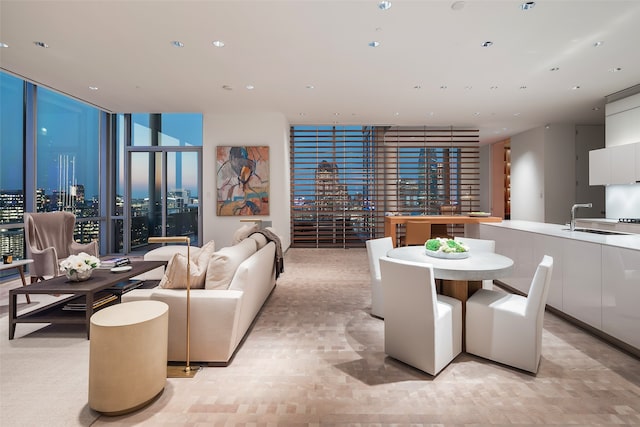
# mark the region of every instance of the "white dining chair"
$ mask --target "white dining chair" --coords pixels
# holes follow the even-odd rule
[[[466,305],[466,352],[533,373],[537,373],[541,356],[543,322],[546,302],[553,268],[553,258],[545,255],[537,268],[530,286],[528,297],[485,289],[479,290],[468,299]]]
[[[381,279],[379,263],[379,259],[387,254],[393,248],[392,237],[385,237],[382,238],[367,240],[366,245],[369,262],[371,294],[371,315],[384,319],[381,284]]]
[[[430,264],[407,261],[383,257],[380,262],[385,317],[384,324],[384,350],[387,355],[434,376],[447,366],[462,350],[462,301],[449,297],[436,294],[433,273],[433,268]]]
[[[474,238],[461,237],[455,236],[454,240],[458,241],[469,248],[470,252],[478,251],[495,253],[495,247],[496,245],[495,240],[478,239]],[[493,287],[493,280],[487,279],[482,281],[482,288],[491,290]]]

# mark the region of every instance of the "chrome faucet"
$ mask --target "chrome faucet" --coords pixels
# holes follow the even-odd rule
[[[592,207],[592,203],[584,203],[582,204],[574,204],[571,209],[570,232],[575,230],[575,210],[578,208],[590,208]]]

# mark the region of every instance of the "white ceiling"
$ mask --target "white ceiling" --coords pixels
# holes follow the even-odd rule
[[[378,9],[378,0],[202,1],[124,0],[114,1],[0,0],[0,41],[10,46],[0,49],[0,64],[3,70],[78,98],[112,112],[190,112],[225,113],[274,111],[283,113],[291,124],[357,124],[479,127],[482,143],[494,142],[532,128],[552,123],[603,124],[605,97],[640,83],[640,1],[538,0],[533,10],[523,11],[518,0],[456,2],[439,0],[425,1],[395,0],[389,10]],[[214,48],[212,40],[224,40],[225,48]],[[175,39],[185,44],[181,49],[171,45]],[[367,46],[372,40],[381,42],[377,49]],[[49,48],[36,47],[35,40],[48,44]],[[485,40],[494,42],[488,49],[481,46]]]

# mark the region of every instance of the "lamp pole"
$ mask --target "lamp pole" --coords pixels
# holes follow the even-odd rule
[[[171,236],[169,237],[149,237],[148,243],[186,243],[187,247],[187,268],[186,272],[187,276],[186,281],[187,285],[186,326],[186,366],[180,370],[172,369],[172,366],[168,366],[167,377],[193,377],[200,368],[199,367],[193,368],[190,365],[190,240],[188,236]]]

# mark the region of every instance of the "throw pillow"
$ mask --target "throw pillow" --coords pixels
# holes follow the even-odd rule
[[[268,242],[266,237],[262,234],[258,232],[255,232],[248,237],[256,241],[258,250],[262,249]]]
[[[205,289],[227,289],[233,277],[238,266],[246,259],[255,253],[257,249],[256,241],[252,239],[246,239],[235,245],[223,248],[213,253],[206,268]]]
[[[186,289],[187,285],[187,257],[180,253],[176,253],[171,259],[163,277],[159,285],[160,288],[169,289]],[[191,262],[189,266],[190,286],[192,289],[203,288],[207,269],[206,263],[202,266],[197,265],[199,263]]]
[[[189,286],[193,289],[204,288],[205,276],[209,259],[215,250],[215,242],[211,240],[200,248],[190,248],[190,258],[189,273],[191,277]],[[166,289],[186,289],[187,284],[186,280],[187,272],[187,258],[186,253],[175,253],[170,260],[166,270],[160,282],[159,287]],[[199,249],[194,251],[193,249]]]
[[[240,242],[245,239],[251,234],[258,230],[258,226],[255,222],[250,224],[242,225],[238,230],[236,230],[233,236],[232,243],[234,246]]]

